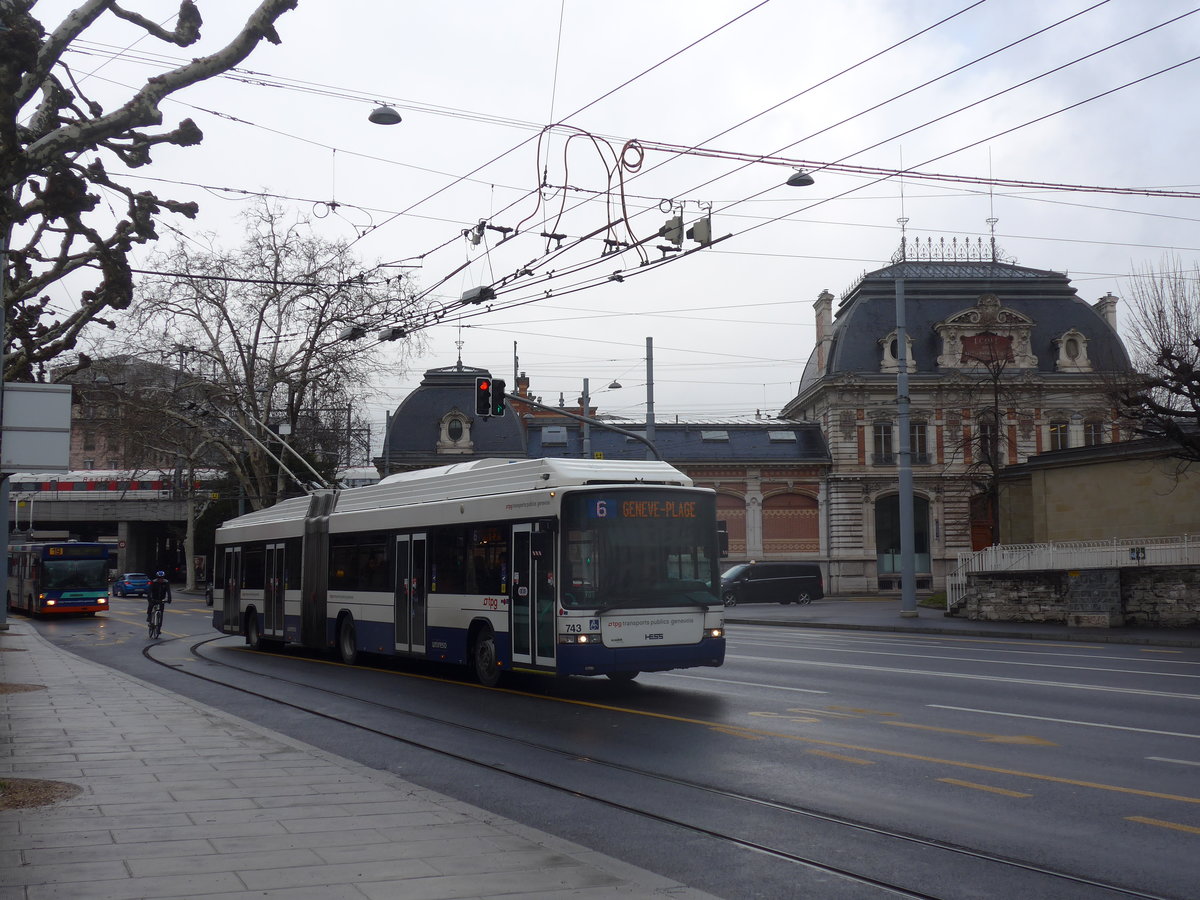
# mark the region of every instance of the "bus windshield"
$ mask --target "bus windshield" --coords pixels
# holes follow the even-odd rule
[[[67,591],[92,590],[107,591],[108,585],[107,574],[108,564],[106,559],[48,559],[43,562],[42,590]]]
[[[562,527],[566,539],[561,592],[563,607],[571,609],[617,609],[717,604],[717,562],[715,500],[711,494],[658,490],[614,488],[595,492],[573,492],[563,498]]]

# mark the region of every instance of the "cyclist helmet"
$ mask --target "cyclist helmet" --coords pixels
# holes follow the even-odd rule
[[[165,577],[165,572],[160,570],[156,572],[156,577]]]

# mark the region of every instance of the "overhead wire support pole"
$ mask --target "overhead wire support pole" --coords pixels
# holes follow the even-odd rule
[[[503,399],[531,406],[535,408],[555,413],[591,426],[598,427],[618,433],[638,441],[646,445],[657,461],[664,461],[654,444],[644,435],[622,428],[592,417],[576,414],[561,408],[535,401],[526,396],[514,395],[506,393]]]
[[[901,559],[901,596],[900,617],[917,617],[915,585],[914,499],[910,431],[910,405],[908,375],[908,353],[906,329],[906,307],[904,278],[895,278],[895,300],[897,357],[897,397],[898,449],[897,456],[899,501],[898,505]]]

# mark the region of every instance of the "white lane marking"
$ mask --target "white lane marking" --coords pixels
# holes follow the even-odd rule
[[[776,690],[816,694],[828,694],[828,691],[798,688],[778,685],[756,683],[694,675],[690,675],[674,672],[656,673],[676,678],[684,678],[726,684],[742,686],[749,686]]]
[[[1200,701],[1200,695],[1117,687],[984,675],[853,664],[731,655],[727,654],[725,659],[737,659],[755,662],[767,662],[823,668],[860,670],[870,672],[889,673],[1026,685],[1143,696],[1151,696]]]
[[[1147,760],[1154,761],[1159,761],[1176,764],[1191,766],[1200,766],[1200,761],[1192,761],[1158,757],[1147,757]]]
[[[1134,732],[1146,734],[1153,734],[1194,739],[1200,739],[1200,734],[1193,734],[1151,729],[1147,729],[1104,723],[1090,722],[1007,712],[944,705],[928,704],[928,708],[933,708],[997,716],[1051,722],[1056,723]]]
[[[944,649],[951,643],[963,643],[975,645],[965,649],[989,654],[1022,653],[1044,657],[1064,657],[1073,658],[1079,655],[1076,651],[1088,651],[1088,659],[1143,662],[1148,661],[1141,653],[1152,652],[1142,648],[1137,656],[1109,655],[1095,655],[1102,650],[1112,653],[1112,645],[1081,642],[1070,643],[994,637],[968,638],[949,635],[929,635],[921,634],[869,637],[858,637],[863,632],[837,632],[831,629],[788,629],[785,635],[751,639],[747,636],[730,636],[727,628],[727,642],[733,644],[774,647],[813,647],[828,649],[824,643],[896,645],[906,647],[940,647]],[[1200,660],[1156,659],[1150,660],[1156,664],[1177,666],[1200,667]],[[1050,652],[1069,649],[1070,653]],[[1154,652],[1181,652],[1172,650]],[[1014,646],[998,646],[1009,643]],[[793,637],[797,640],[786,640]]]
[[[871,651],[874,656],[900,657],[905,658],[918,657],[923,660],[933,660],[978,663],[983,661],[991,665],[1029,667],[1122,674],[1145,675],[1164,678],[1183,678],[1200,679],[1200,674],[1190,674],[1092,666],[1068,665],[1053,663],[1030,661],[1004,660],[981,660],[969,657],[936,656],[931,654],[899,653],[880,651]],[[836,648],[821,648],[823,652],[836,653],[859,653],[858,649]],[[745,659],[755,659],[758,657],[737,657]]]

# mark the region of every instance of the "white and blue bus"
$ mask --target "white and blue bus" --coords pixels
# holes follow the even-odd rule
[[[218,596],[212,624],[226,634],[244,634],[251,647],[297,644],[316,649],[334,649],[351,665],[361,652],[468,665],[481,683],[494,685],[502,673],[513,669],[631,679],[641,672],[723,664],[725,650],[714,491],[693,487],[689,477],[663,462],[550,459],[487,459],[389,476],[376,485],[310,494],[228,521],[217,530]]]

